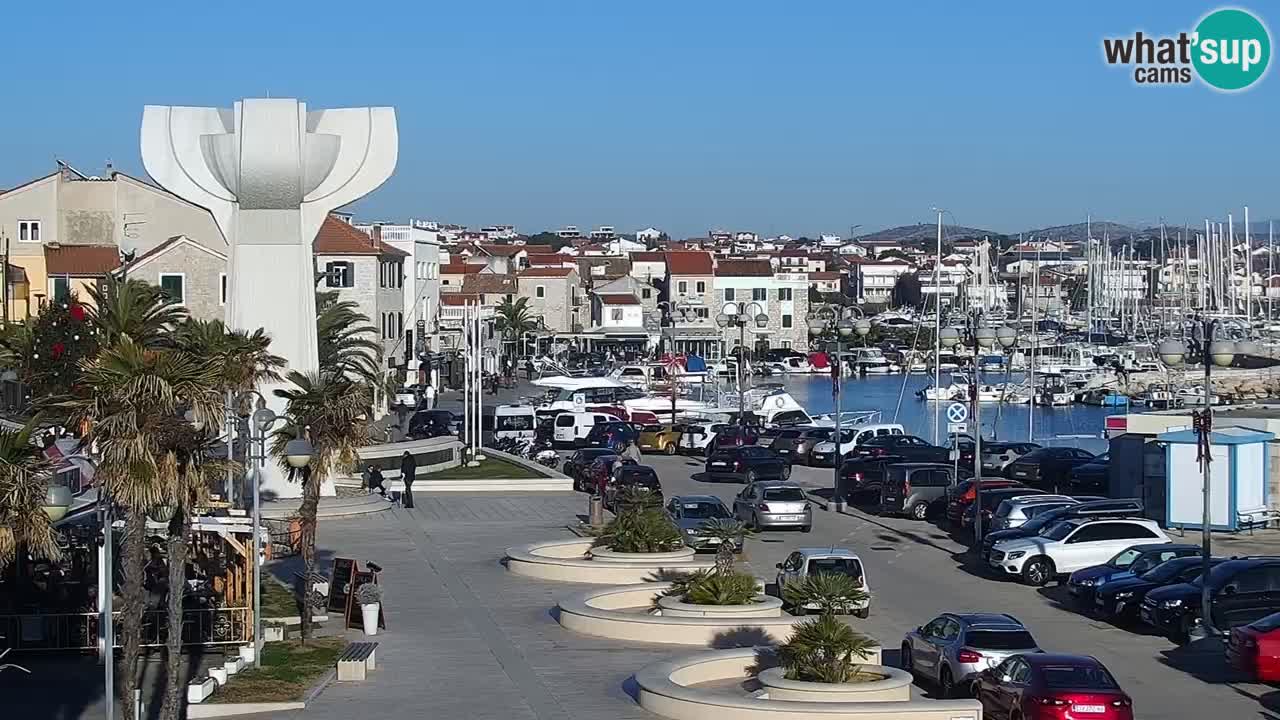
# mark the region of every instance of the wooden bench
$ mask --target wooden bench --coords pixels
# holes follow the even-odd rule
[[[362,681],[366,679],[366,673],[376,669],[376,654],[377,642],[357,642],[348,644],[344,650],[337,658],[337,681]]]

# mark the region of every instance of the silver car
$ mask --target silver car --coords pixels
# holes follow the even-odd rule
[[[1068,505],[1078,504],[1080,501],[1072,497],[1059,495],[1037,495],[1033,496],[1009,498],[1001,502],[994,513],[988,530],[995,531],[1016,528],[1021,526],[1040,513]]]
[[[1006,467],[1023,455],[1041,447],[1037,443],[1025,442],[983,442],[982,447],[982,468],[984,475],[1003,475]]]
[[[798,527],[804,532],[810,532],[813,522],[813,511],[803,489],[795,483],[774,480],[751,483],[734,498],[733,507],[734,516],[756,530],[772,529],[783,527]]]
[[[942,698],[952,698],[966,693],[978,673],[999,664],[1006,658],[1014,654],[1042,652],[1031,634],[1016,618],[1006,614],[982,613],[944,613],[928,623],[906,634],[901,649],[901,666],[916,676],[937,682]]]
[[[707,537],[700,532],[706,521],[718,519],[730,520],[734,517],[718,497],[708,495],[682,495],[671,497],[666,506],[666,511],[671,520],[679,529],[686,546],[699,550],[716,549],[721,541],[720,538]],[[740,552],[743,545],[743,537],[739,535],[734,551]]]

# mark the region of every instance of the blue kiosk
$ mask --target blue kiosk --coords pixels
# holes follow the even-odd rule
[[[1210,475],[1211,529],[1234,532],[1268,516],[1268,494],[1269,460],[1266,443],[1276,438],[1273,433],[1239,427],[1226,427],[1212,431],[1210,441],[1211,456]],[[1175,430],[1158,435],[1157,440],[1166,444],[1166,527],[1202,528],[1203,508],[1203,474],[1197,458],[1198,434],[1193,430]]]

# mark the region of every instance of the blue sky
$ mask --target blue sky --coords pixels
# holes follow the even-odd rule
[[[1137,88],[1126,71],[1102,63],[1102,36],[1189,30],[1214,3],[696,2],[326,2],[15,2],[6,11],[6,112],[0,114],[0,186],[11,186],[51,171],[56,156],[87,172],[99,172],[108,158],[126,172],[141,173],[137,129],[144,103],[228,106],[241,96],[299,97],[314,107],[392,105],[398,112],[401,146],[397,173],[355,208],[362,217],[436,219],[467,224],[514,223],[522,230],[611,224],[626,232],[653,224],[678,237],[700,235],[712,227],[800,235],[931,221],[930,206],[946,207],[957,223],[1006,231],[1082,221],[1086,214],[1127,222],[1197,222],[1250,204],[1253,218],[1280,216],[1276,195],[1280,80],[1275,69],[1249,92],[1227,96],[1202,87]]]

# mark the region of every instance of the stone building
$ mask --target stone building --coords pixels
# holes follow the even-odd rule
[[[403,297],[404,265],[411,258],[407,253],[366,235],[348,223],[333,217],[327,217],[313,243],[316,271],[325,274],[319,289],[337,292],[339,299],[353,301],[358,311],[367,316],[378,331],[387,365],[403,365],[403,345],[406,341]]]
[[[704,251],[673,251],[666,253],[667,279],[667,326],[663,332],[664,349],[680,354],[695,354],[710,360],[719,360],[723,351],[722,337],[713,319],[718,309],[714,287],[714,263],[711,253]]]
[[[542,319],[548,331],[559,334],[581,332],[583,324],[582,296],[583,292],[579,283],[579,275],[577,269],[561,267],[530,267],[517,275],[519,296],[527,298],[531,316]]]
[[[180,235],[169,239],[146,253],[136,256],[133,261],[118,270],[115,274],[133,279],[141,279],[159,287],[174,301],[184,306],[193,318],[205,320],[224,320],[227,296],[227,257],[225,253],[205,246],[184,235]]]

